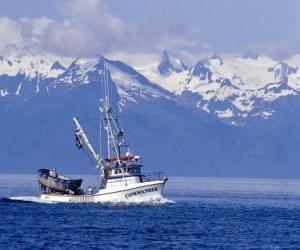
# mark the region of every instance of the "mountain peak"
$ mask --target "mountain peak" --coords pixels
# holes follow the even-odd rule
[[[55,61],[51,67],[50,71],[51,70],[61,70],[65,71],[67,69],[65,67],[61,65],[59,61]]]
[[[209,68],[205,66],[204,62],[200,60],[196,64],[193,68],[191,73],[192,75],[197,77],[201,80],[207,80],[209,82],[213,81],[212,80],[212,72]]]
[[[225,78],[219,78],[215,81],[219,83],[220,83],[220,88],[226,88],[226,87],[234,89],[239,89],[237,86],[233,85],[231,81],[229,79]]]
[[[213,60],[218,60],[219,61],[219,65],[223,65],[223,61],[221,56],[220,53],[214,52],[210,58],[208,59]]]
[[[258,54],[250,51],[247,52],[241,57],[245,59],[250,59],[257,60],[259,56]]]
[[[298,68],[295,68],[290,66],[285,62],[279,62],[278,64],[273,67],[268,69],[268,72],[272,72],[274,73],[274,77],[275,83],[288,83],[288,76],[297,72]]]
[[[165,75],[173,71],[174,71],[177,73],[179,73],[188,69],[188,67],[184,64],[182,60],[173,55],[171,55],[166,51],[164,51],[161,59],[160,63],[157,68],[160,73],[161,74]]]

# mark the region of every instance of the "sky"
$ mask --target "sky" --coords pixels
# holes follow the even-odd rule
[[[148,55],[160,53],[165,50],[180,54],[199,54],[216,52],[242,54],[249,51],[278,58],[286,58],[295,53],[300,52],[300,1],[295,0],[175,0],[45,0],[0,0],[0,54],[6,54],[18,52],[49,53],[65,56],[93,56],[99,54],[122,54],[126,55],[139,54]]]

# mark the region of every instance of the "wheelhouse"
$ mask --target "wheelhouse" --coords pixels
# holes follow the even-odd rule
[[[108,173],[107,182],[107,186],[110,187],[118,186],[123,185],[133,184],[142,182],[142,178],[141,169],[142,165],[136,164],[132,164],[128,165],[124,164],[123,166],[117,166],[109,168]]]

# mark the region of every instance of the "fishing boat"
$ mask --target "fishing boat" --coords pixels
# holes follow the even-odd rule
[[[103,157],[101,150],[97,153],[80,123],[77,117],[73,118],[75,126],[75,138],[76,146],[80,149],[85,148],[93,160],[99,172],[99,186],[95,188],[90,188],[84,192],[80,187],[83,180],[79,179],[75,180],[57,173],[57,171],[46,169],[40,169],[38,180],[41,192],[41,199],[45,201],[75,203],[123,202],[129,202],[158,201],[163,199],[162,194],[165,183],[168,179],[161,172],[146,174],[142,172],[143,166],[139,155],[134,154],[127,140],[125,140],[125,134],[124,130],[120,125],[118,117],[114,115],[109,92],[110,87],[108,79],[107,66],[104,64],[103,78],[104,96],[100,110],[100,120],[105,132],[106,144],[106,151],[107,157]]]

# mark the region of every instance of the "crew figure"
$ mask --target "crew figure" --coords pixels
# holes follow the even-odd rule
[[[93,190],[91,186],[89,186],[88,189],[88,194],[90,194],[91,195]]]

